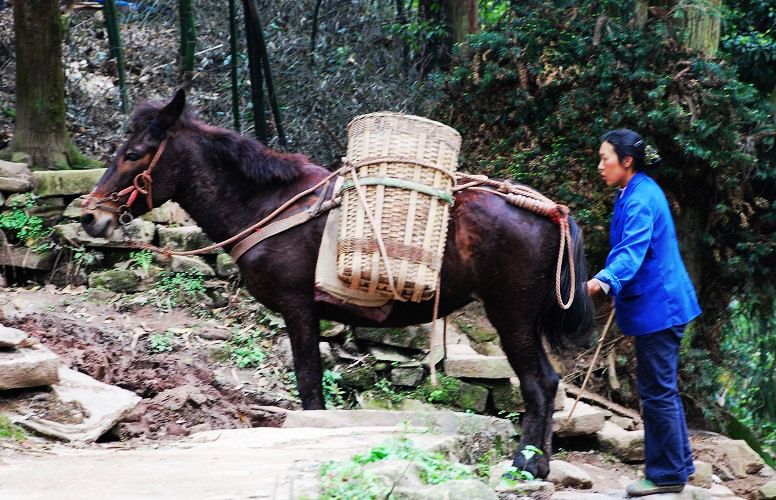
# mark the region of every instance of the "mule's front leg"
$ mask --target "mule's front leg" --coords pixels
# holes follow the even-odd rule
[[[308,308],[301,307],[293,312],[284,316],[290,337],[298,390],[305,410],[312,410],[325,409],[325,404],[322,386],[322,367],[320,358],[319,341],[320,328],[318,319],[312,312],[312,307]]]

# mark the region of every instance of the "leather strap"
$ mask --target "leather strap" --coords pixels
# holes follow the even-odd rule
[[[235,264],[241,257],[241,256],[260,242],[270,237],[302,224],[320,215],[321,213],[326,212],[338,205],[337,200],[327,200],[327,201],[316,205],[304,211],[280,220],[271,223],[267,225],[243,239],[234,246],[230,252],[230,256]]]

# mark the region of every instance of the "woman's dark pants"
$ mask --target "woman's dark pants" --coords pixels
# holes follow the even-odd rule
[[[686,324],[660,331],[635,337],[637,360],[637,382],[639,395],[642,402],[645,433],[645,477],[658,485],[685,484],[689,476],[695,472],[683,407],[677,388],[677,376],[679,360],[679,346]]]

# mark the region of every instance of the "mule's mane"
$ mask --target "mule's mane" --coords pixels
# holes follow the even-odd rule
[[[303,167],[310,162],[306,156],[299,154],[288,154],[275,151],[267,147],[257,140],[237,133],[230,130],[209,125],[199,120],[193,111],[186,109],[172,128],[170,132],[192,131],[196,139],[203,147],[203,152],[208,160],[226,168],[238,168],[243,175],[259,185],[267,185],[280,182],[289,182],[301,176]],[[130,119],[130,130],[135,131],[145,130],[164,107],[165,102],[155,101],[146,101],[136,106]]]

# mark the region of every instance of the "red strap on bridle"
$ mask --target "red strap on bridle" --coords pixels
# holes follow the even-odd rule
[[[132,185],[117,193],[118,198],[130,194],[125,207],[130,208],[137,198],[139,193],[145,195],[147,206],[149,210],[153,209],[152,194],[152,189],[153,179],[151,175],[166,147],[168,140],[166,136],[162,141],[147,169],[135,176]]]

